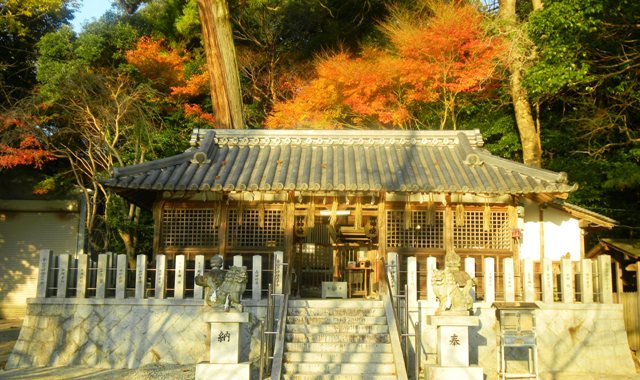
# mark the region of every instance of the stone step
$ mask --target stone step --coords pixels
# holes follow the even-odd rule
[[[365,352],[288,352],[284,354],[284,362],[292,363],[296,362],[317,363],[394,363],[393,353]]]
[[[336,334],[323,334],[285,333],[285,341],[295,343],[389,343],[390,339],[388,333],[380,334],[350,334],[346,335]]]
[[[332,352],[336,352],[351,353],[355,352],[366,353],[390,353],[392,352],[390,344],[382,343],[340,343],[336,342],[332,343],[314,343],[292,342],[285,342],[285,352],[311,352],[315,353]]]
[[[349,299],[324,299],[302,300],[292,300],[290,299],[288,303],[289,307],[316,308],[334,309],[339,308],[358,308],[363,309],[380,308],[384,307],[382,301]]]
[[[385,316],[372,317],[354,316],[341,316],[323,315],[321,316],[287,316],[287,324],[340,324],[363,325],[387,325],[387,320]]]
[[[287,315],[292,316],[321,316],[344,317],[381,317],[385,316],[385,312],[383,308],[372,308],[368,309],[352,308],[307,308],[293,307],[289,306]]]
[[[281,379],[288,380],[395,380],[397,379],[396,375],[355,374],[284,374]]]
[[[388,327],[386,324],[382,325],[344,324],[286,324],[286,332],[290,333],[313,334],[384,334],[388,332]]]
[[[390,375],[395,374],[396,369],[394,364],[382,363],[283,363],[283,372],[286,374],[306,374],[310,375],[323,374],[363,374]]]

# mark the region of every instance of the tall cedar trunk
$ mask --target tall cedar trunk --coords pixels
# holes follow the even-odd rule
[[[207,60],[207,67],[210,77],[210,81],[212,104],[217,126],[221,128],[227,128],[244,129],[244,122],[242,116],[242,100],[239,74],[236,59],[236,55],[227,3],[227,0],[198,0],[198,6]]]
[[[523,162],[527,165],[536,167],[540,167],[542,163],[542,150],[539,132],[533,117],[527,91],[522,84],[523,70],[523,63],[527,58],[524,54],[530,54],[517,47],[510,49],[515,56],[510,57],[510,63],[508,68],[510,72],[510,79],[509,83],[516,121],[521,141],[523,152]],[[513,34],[513,28],[517,28],[516,4],[516,0],[500,0],[500,15],[506,22],[506,28],[509,28],[508,34]],[[534,0],[535,7],[542,7],[541,0]],[[513,40],[512,43],[518,43]]]

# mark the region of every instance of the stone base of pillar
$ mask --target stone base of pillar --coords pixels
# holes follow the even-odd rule
[[[250,380],[250,362],[245,363],[222,364],[212,363],[200,363],[196,365],[195,380],[225,379],[244,380]]]

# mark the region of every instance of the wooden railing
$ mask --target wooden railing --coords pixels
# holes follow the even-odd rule
[[[545,259],[540,262],[526,259],[516,262],[511,258],[504,258],[498,263],[491,257],[483,258],[479,263],[475,258],[469,257],[465,258],[463,268],[476,282],[473,293],[475,302],[485,302],[490,304],[496,301],[507,302],[528,302],[541,301],[547,303],[613,303],[613,288],[610,256],[602,255],[595,260],[587,259],[573,261],[566,259],[555,261]],[[390,268],[396,272],[388,274],[393,291],[398,295],[407,284],[406,298],[410,309],[417,308],[418,300],[437,302],[431,283],[433,270],[438,268],[436,257],[417,258],[413,257],[400,257],[396,252],[389,252],[388,263],[402,259],[406,262]],[[500,271],[496,271],[496,263],[500,265]],[[517,271],[515,265],[520,265]]]
[[[136,256],[136,267],[130,267],[126,255],[108,253],[98,255],[97,260],[91,260],[88,255],[80,254],[75,257],[67,254],[56,255],[50,250],[40,250],[38,279],[36,297],[41,298],[148,299],[146,298],[181,300],[187,299],[202,300],[204,289],[195,283],[195,276],[203,274],[209,270],[202,255],[196,256],[194,261],[186,261],[184,255],[177,255],[170,261],[163,255],[157,255],[153,262],[149,262],[145,255]],[[262,255],[255,255],[247,273],[249,277],[244,297],[256,300],[263,299],[263,295],[266,291],[263,286],[263,279],[269,279],[278,275],[282,278],[281,268],[275,270],[263,268]],[[233,257],[233,265],[242,266],[243,256],[238,255]]]

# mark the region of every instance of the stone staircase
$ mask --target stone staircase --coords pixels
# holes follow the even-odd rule
[[[396,372],[387,323],[382,301],[354,300],[289,300],[283,363],[283,378],[299,380],[323,380],[327,379],[338,380],[387,380],[396,379]]]

